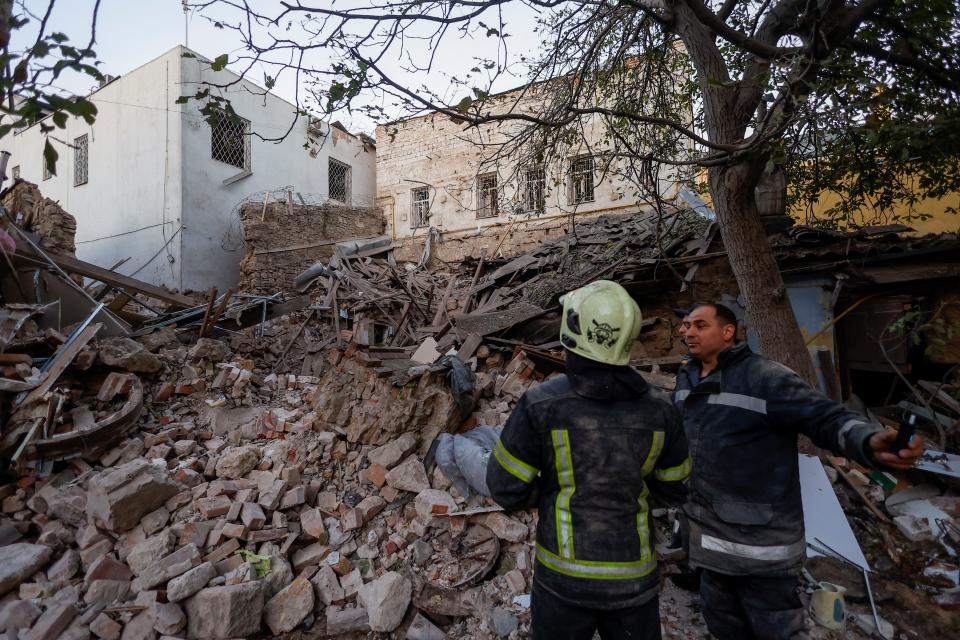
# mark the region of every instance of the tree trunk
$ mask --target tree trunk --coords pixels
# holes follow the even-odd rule
[[[718,224],[732,270],[746,303],[750,324],[757,332],[761,351],[764,355],[793,369],[815,388],[819,388],[818,380],[798,324],[788,299],[785,286],[763,227],[760,221],[754,195],[757,179],[748,163],[709,169],[709,180]]]

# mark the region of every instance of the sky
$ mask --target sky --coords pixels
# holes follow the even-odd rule
[[[236,33],[214,27],[210,20],[193,10],[185,17],[181,0],[102,0],[97,27],[95,50],[104,74],[121,75],[155,58],[177,45],[188,43],[190,48],[211,59],[223,53],[232,54],[231,59],[243,51]],[[456,103],[463,88],[450,89],[449,77],[461,77],[474,65],[474,57],[496,55],[497,38],[462,40],[451,38],[432,72],[403,76],[413,86],[424,84]],[[89,39],[93,0],[58,0],[47,31],[63,31],[77,46],[85,46]],[[507,7],[510,57],[532,52],[538,45],[537,35],[533,33],[534,14],[520,5]],[[94,88],[94,81],[86,76],[62,76],[56,84],[62,91],[84,95]],[[336,115],[349,129],[372,134],[376,122],[361,114],[344,112]],[[36,35],[37,22],[33,22],[13,34],[11,49],[20,50],[32,43]],[[298,88],[291,73],[279,78],[273,91],[293,103]],[[502,90],[522,84],[522,77],[508,76],[498,80],[493,89]],[[267,65],[260,65],[246,77],[262,85],[264,73],[271,72]],[[25,5],[35,14],[44,11],[48,4],[47,0],[26,0]],[[276,0],[251,0],[251,4],[266,11],[276,4]],[[410,46],[414,55],[426,56],[431,52],[414,41]],[[399,61],[386,61],[388,71],[400,71]],[[238,14],[223,16],[235,21]],[[395,117],[403,114],[396,110]]]

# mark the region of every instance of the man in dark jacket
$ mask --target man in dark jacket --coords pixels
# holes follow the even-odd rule
[[[560,339],[567,352],[566,372],[526,392],[510,416],[487,468],[487,484],[493,498],[508,510],[539,506],[535,574],[532,592],[532,635],[535,640],[590,640],[597,630],[603,639],[655,640],[661,638],[657,595],[659,583],[650,516],[651,496],[669,504],[682,504],[686,495],[683,481],[691,471],[680,415],[666,396],[654,391],[628,364],[631,345],[640,332],[640,309],[620,285],[600,280],[564,296]]]
[[[907,469],[923,453],[917,437],[906,450],[890,452],[897,432],[886,430],[817,392],[790,369],[752,352],[746,344],[736,344],[736,318],[729,309],[716,303],[695,306],[682,321],[691,359],[678,373],[674,402],[681,410],[694,468],[689,481],[690,500],[684,509],[689,522],[689,553],[691,567],[702,568],[701,593],[703,615],[712,634],[720,640],[783,639],[804,637],[805,615],[795,588],[806,550],[798,466],[797,434],[803,433],[819,446],[865,465]]]

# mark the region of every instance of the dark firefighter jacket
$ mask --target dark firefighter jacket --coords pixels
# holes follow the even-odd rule
[[[690,499],[684,510],[689,520],[689,548],[691,565],[733,575],[798,574],[806,550],[798,464],[797,433],[807,434],[816,445],[866,465],[872,465],[865,448],[867,439],[881,428],[811,388],[801,377],[786,367],[752,352],[744,342],[720,353],[717,368],[701,380],[701,364],[695,358],[679,370],[674,401],[681,410],[694,467],[689,481]]]
[[[568,352],[567,372],[525,392],[511,414],[487,468],[487,482],[493,498],[507,510],[539,506],[535,580],[557,597],[587,608],[610,609],[638,606],[657,594],[659,584],[650,519],[650,495],[666,504],[681,505],[686,496],[683,480],[690,474],[690,463],[680,417],[666,395],[651,389],[639,375],[627,367],[604,367]]]

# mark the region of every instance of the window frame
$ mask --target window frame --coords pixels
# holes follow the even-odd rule
[[[569,203],[575,205],[596,202],[595,161],[593,155],[583,155],[573,158],[570,163],[569,182]],[[590,168],[580,167],[581,164],[588,164]]]
[[[81,186],[89,182],[89,139],[88,134],[84,134],[75,138],[73,147],[74,151],[73,184],[74,187]],[[82,176],[78,174],[82,166],[83,171]]]
[[[350,204],[352,197],[352,167],[348,164],[330,157],[328,157],[328,198],[344,204]],[[333,171],[330,170],[336,166],[344,170],[343,199],[335,197],[332,182]]]
[[[543,213],[545,209],[546,183],[546,169],[542,164],[525,168],[521,185],[521,204],[523,212],[530,213],[530,212]],[[531,180],[531,174],[540,174],[536,177]],[[533,185],[539,185],[538,189]]]
[[[251,122],[243,117],[220,110],[213,116],[214,122],[209,122],[210,138],[210,156],[212,160],[228,165],[243,171],[251,171],[251,146],[250,142]],[[242,138],[242,165],[226,159],[229,148],[226,141],[221,142],[218,150],[216,139],[218,132],[221,133],[224,121],[228,125],[238,126],[242,128],[240,134]],[[222,133],[223,137],[231,132]]]
[[[416,187],[411,190],[411,210],[410,223],[411,229],[425,228],[429,226],[430,208],[430,191],[429,187]],[[418,194],[423,194],[424,198],[418,200]]]
[[[476,185],[477,191],[477,204],[476,219],[485,219],[498,217],[499,213],[499,191],[498,176],[496,172],[490,172],[478,176]]]

